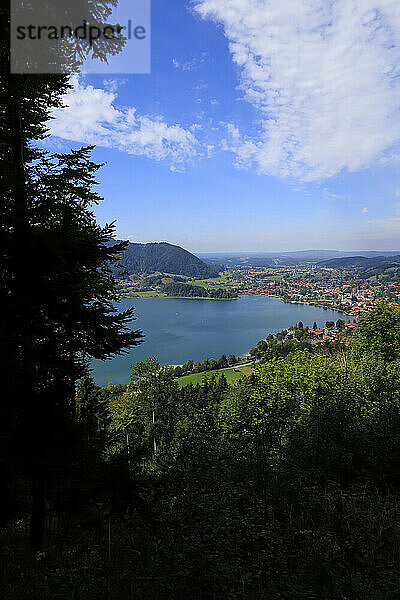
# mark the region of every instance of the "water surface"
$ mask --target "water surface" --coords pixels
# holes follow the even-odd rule
[[[223,354],[243,355],[260,340],[264,338],[270,333],[276,333],[300,321],[305,325],[312,326],[315,320],[319,326],[328,321],[344,318],[343,313],[306,305],[284,303],[279,299],[263,296],[242,296],[235,300],[222,301],[218,300],[171,298],[145,298],[125,299],[120,302],[121,311],[134,306],[136,319],[129,325],[134,329],[141,329],[145,335],[144,343],[130,350],[128,355],[116,357],[108,361],[93,361],[93,375],[98,385],[106,385],[111,381],[115,383],[128,383],[131,365],[150,356],[157,356],[161,364],[181,364],[192,358],[195,363],[208,358],[217,358]]]

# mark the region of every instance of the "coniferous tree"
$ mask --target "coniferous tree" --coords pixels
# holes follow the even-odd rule
[[[0,359],[4,394],[1,406],[0,477],[12,492],[12,481],[19,477],[25,478],[32,483],[31,543],[34,548],[40,547],[44,532],[46,492],[63,462],[65,448],[61,442],[68,437],[74,417],[74,383],[85,374],[88,357],[105,358],[139,342],[141,334],[126,329],[125,325],[133,317],[130,311],[118,315],[113,306],[117,290],[109,267],[125,247],[123,243],[108,249],[105,244],[113,234],[113,226],[98,227],[90,207],[101,199],[93,190],[97,165],[90,160],[90,148],[52,156],[38,149],[38,142],[48,134],[47,124],[53,109],[62,105],[62,98],[69,85],[68,75],[26,75],[10,74],[9,53],[9,3],[1,3],[0,14],[4,34],[0,46],[0,109],[1,151],[0,182],[1,199],[0,216],[0,245],[2,260],[0,278]],[[116,0],[109,0],[98,6],[88,2],[86,8],[97,20],[107,17]],[[105,57],[109,49],[99,47],[97,51]],[[70,71],[77,67],[71,58]]]

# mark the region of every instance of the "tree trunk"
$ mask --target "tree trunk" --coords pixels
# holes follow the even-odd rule
[[[155,412],[153,408],[152,414],[153,432],[153,445],[154,457],[156,457],[157,453],[157,443],[154,430],[155,418]]]
[[[40,550],[42,547],[45,529],[46,508],[45,487],[45,483],[43,478],[37,478],[32,481],[32,504],[30,526],[30,533],[29,538],[30,548],[34,551]]]

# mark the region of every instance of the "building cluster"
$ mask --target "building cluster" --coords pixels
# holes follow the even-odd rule
[[[356,277],[343,279],[339,271],[333,269],[319,268],[311,265],[310,267],[285,267],[274,269],[243,269],[237,275],[232,277],[232,283],[237,286],[240,294],[257,295],[263,294],[280,298],[287,302],[312,304],[342,311],[349,315],[357,317],[373,309],[375,302],[378,298],[383,298],[395,305],[400,306],[400,283],[392,283],[373,282]]]
[[[352,323],[347,323],[340,327],[335,326],[331,327],[313,328],[305,328],[303,340],[306,339],[306,340],[316,344],[326,342],[342,341],[346,347],[350,344],[349,337],[352,337],[356,328],[356,324]],[[283,344],[284,342],[297,340],[296,339],[295,333],[292,328],[286,331],[285,335],[282,339],[277,340],[277,344]]]

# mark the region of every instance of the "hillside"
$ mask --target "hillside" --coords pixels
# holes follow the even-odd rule
[[[117,274],[121,276],[125,271],[128,275],[139,274],[148,274],[158,272],[169,273],[191,277],[202,278],[214,277],[216,271],[216,267],[207,265],[201,260],[183,248],[164,242],[143,244],[130,242],[127,248],[123,253],[121,259],[122,269],[119,269]],[[113,240],[112,244],[118,243]]]
[[[338,258],[324,261],[319,263],[320,266],[343,269],[360,267],[368,269],[374,267],[386,266],[398,263],[400,262],[400,255],[388,257],[382,255],[377,257],[368,258],[361,256],[357,256]]]
[[[359,256],[350,256],[352,257],[333,258],[335,259],[326,260],[319,263],[319,266],[327,267],[332,268],[345,269],[349,268],[360,267],[367,268],[381,263],[387,259],[383,256],[381,256],[370,258]]]
[[[374,279],[377,281],[398,281],[400,274],[400,255],[392,256],[378,256],[371,258],[367,258],[360,256],[333,259],[319,263],[319,266],[329,267],[346,271],[350,271],[356,274],[363,279]]]

